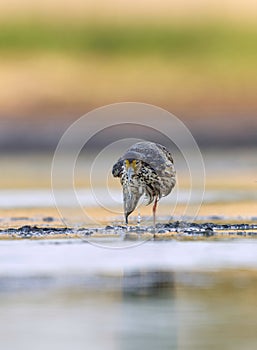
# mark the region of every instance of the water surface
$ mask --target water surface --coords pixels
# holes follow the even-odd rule
[[[30,349],[152,349],[197,349],[255,350],[257,346],[257,304],[256,299],[257,277],[257,240],[246,234],[245,226],[241,226],[242,236],[230,235],[226,232],[223,236],[191,235],[190,241],[172,237],[167,240],[126,240],[123,234],[113,237],[103,237],[102,230],[106,225],[122,224],[123,218],[120,206],[121,194],[119,184],[110,185],[111,196],[105,195],[105,184],[100,177],[95,179],[96,185],[92,194],[88,180],[83,177],[83,165],[79,177],[80,183],[77,189],[82,204],[97,221],[93,228],[101,228],[97,237],[75,237],[66,232],[64,237],[35,237],[29,232],[33,226],[50,229],[65,226],[54,207],[49,176],[51,157],[23,156],[17,163],[17,157],[3,159],[3,170],[8,164],[11,173],[1,173],[0,220],[1,227],[0,256],[0,346],[7,350]],[[256,151],[239,151],[231,150],[223,153],[208,152],[204,155],[206,163],[207,185],[204,200],[196,222],[210,222],[221,225],[256,225]],[[159,208],[159,222],[164,225],[172,217],[168,209],[174,205],[175,197],[165,198]],[[183,209],[188,189],[187,179],[182,178],[177,205]],[[65,203],[69,203],[69,190],[60,184],[60,190]],[[21,235],[4,234],[10,229],[24,227]],[[199,202],[199,193],[197,187],[193,191],[193,204]],[[99,196],[108,210],[103,209],[96,200]],[[145,214],[151,219],[151,209]],[[65,170],[65,161],[60,173]]]

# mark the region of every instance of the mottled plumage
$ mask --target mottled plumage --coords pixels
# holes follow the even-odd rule
[[[123,188],[123,193],[124,211],[126,223],[128,223],[128,217],[135,209],[141,196],[145,195],[147,199],[147,205],[155,201],[153,207],[154,223],[155,221],[155,214],[157,202],[160,198],[168,195],[175,185],[176,179],[175,170],[172,157],[167,148],[159,144],[145,141],[146,142],[139,142],[130,147],[125,153],[113,166],[112,173],[114,177],[119,177]]]

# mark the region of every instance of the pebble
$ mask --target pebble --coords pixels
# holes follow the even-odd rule
[[[11,217],[10,220],[13,221],[25,221],[30,219],[27,217]]]
[[[112,225],[107,225],[105,228],[105,230],[113,230],[116,228]]]
[[[52,217],[44,217],[42,220],[42,221],[47,222],[53,222],[54,220],[54,218]]]

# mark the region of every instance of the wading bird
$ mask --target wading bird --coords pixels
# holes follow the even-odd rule
[[[148,205],[154,201],[153,208],[153,221],[155,226],[156,218],[156,211],[157,203],[161,197],[167,196],[175,186],[176,180],[176,175],[172,156],[166,147],[156,143],[146,141],[144,142],[139,142],[131,146],[125,153],[113,166],[112,173],[114,177],[119,177],[123,190],[123,200],[125,220],[126,224],[128,224],[128,217],[135,209],[141,196],[145,195]]]

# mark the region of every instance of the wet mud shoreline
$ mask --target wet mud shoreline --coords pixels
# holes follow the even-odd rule
[[[124,225],[108,225],[104,227],[93,227],[76,229],[69,227],[40,226],[36,225],[25,225],[17,228],[13,227],[5,228],[0,230],[0,239],[40,239],[77,238],[86,239],[91,237],[94,238],[106,238],[110,237],[115,238],[121,238],[130,240],[145,239],[163,240],[168,239],[194,239],[205,239],[212,238],[216,239],[229,238],[257,238],[257,224],[253,223],[219,223],[209,222],[201,223],[177,221],[172,223],[158,223],[155,228],[152,226],[131,226],[127,227]]]

